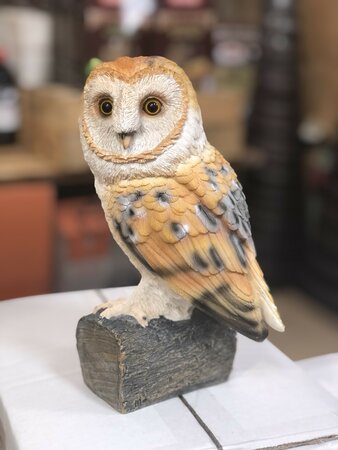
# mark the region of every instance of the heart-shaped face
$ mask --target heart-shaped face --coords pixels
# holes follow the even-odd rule
[[[160,57],[144,57],[139,58],[122,58],[114,62],[101,64],[92,72],[87,81],[84,92],[84,108],[82,122],[82,131],[88,145],[95,154],[105,160],[117,163],[147,161],[154,159],[179,138],[186,123],[189,107],[198,109],[195,93],[185,73],[175,63]]]

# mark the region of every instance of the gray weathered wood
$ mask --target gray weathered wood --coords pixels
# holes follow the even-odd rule
[[[228,377],[231,370],[236,348],[236,333],[196,309],[190,320],[175,322],[162,318],[152,320],[146,328],[141,327],[131,316],[120,316],[109,320],[93,314],[80,318],[77,329],[77,345],[84,381],[91,390],[121,413],[127,413],[151,404],[206,386],[225,381]]]

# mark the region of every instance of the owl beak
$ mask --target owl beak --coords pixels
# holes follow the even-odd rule
[[[119,136],[122,141],[122,144],[125,150],[126,149],[129,147],[132,137],[133,133],[119,133]]]
[[[129,147],[131,140],[131,135],[125,135],[122,139],[122,141],[124,149],[127,149]]]

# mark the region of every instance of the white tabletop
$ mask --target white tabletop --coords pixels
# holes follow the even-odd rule
[[[338,418],[338,354],[294,363],[267,341],[256,343],[238,335],[238,348],[232,373],[228,382],[196,391],[184,396],[184,401],[176,398],[143,409],[127,415],[121,415],[92,393],[83,383],[76,347],[75,334],[77,322],[105,297],[111,299],[125,294],[128,287],[101,291],[86,291],[33,297],[0,302],[0,421],[0,449],[13,450],[151,450],[156,449],[167,450],[256,449],[269,448],[284,449],[295,448],[300,442],[312,449],[338,449]]]

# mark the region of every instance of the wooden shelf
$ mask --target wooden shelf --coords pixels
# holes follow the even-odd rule
[[[61,170],[45,157],[33,153],[26,150],[24,146],[20,145],[8,145],[4,146],[0,146],[0,182],[48,179],[63,176],[88,173],[85,169],[80,172],[72,173]]]

